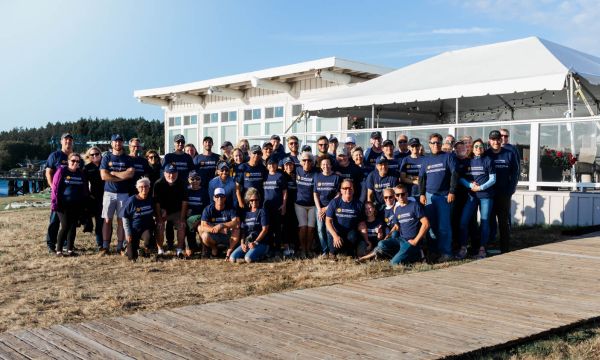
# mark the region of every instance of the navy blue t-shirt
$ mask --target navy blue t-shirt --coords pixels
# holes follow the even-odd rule
[[[360,170],[362,172],[363,176],[362,180],[360,184],[360,191],[359,200],[363,203],[367,201],[367,189],[366,182],[369,175],[373,170],[373,168],[368,166],[367,165],[363,163],[363,167],[357,166]]]
[[[61,150],[57,150],[57,151],[51,153],[48,158],[46,162],[46,168],[49,168],[55,171],[61,166],[67,166],[68,155],[66,154]]]
[[[207,190],[209,181],[215,177],[216,173],[216,168],[219,161],[219,154],[212,153],[209,155],[199,154],[194,158],[193,163],[195,167],[198,174],[201,178],[201,182]]]
[[[384,231],[385,235],[389,234],[391,228],[393,227],[394,223],[394,211],[395,211],[393,206],[389,208],[386,206],[383,211],[383,222],[385,226]]]
[[[349,202],[344,202],[341,196],[332,200],[329,204],[326,211],[326,217],[331,218],[336,232],[341,236],[348,234],[352,230],[357,230],[360,222],[364,221],[364,208],[362,203],[353,199]]]
[[[237,217],[236,210],[230,208],[226,208],[223,210],[217,210],[214,204],[209,204],[204,210],[202,214],[201,220],[206,222],[213,226],[217,224],[229,222]]]
[[[297,185],[295,177],[295,173],[293,177],[286,173],[283,173],[283,175],[287,185],[287,203],[288,207],[296,202],[297,194]]]
[[[377,170],[373,170],[368,176],[366,181],[366,185],[367,189],[374,191],[375,197],[375,201],[380,204],[384,204],[383,194],[383,190],[387,188],[394,188],[399,183],[397,177],[393,175],[389,172],[382,178]]]
[[[313,196],[314,182],[313,182],[315,174],[314,169],[307,173],[302,167],[298,167],[296,171],[297,195],[296,204],[304,206],[314,206],[314,200]]]
[[[383,151],[379,152],[374,152],[373,147],[369,147],[364,154],[364,160],[363,160],[365,164],[366,165],[371,168],[375,168],[376,161],[382,154],[383,156]]]
[[[264,184],[264,207],[272,211],[277,211],[279,207],[283,204],[283,191],[287,189],[288,183],[286,177],[280,172],[278,171],[274,174],[269,174]]]
[[[153,229],[154,225],[153,213],[154,215],[153,201],[150,196],[143,200],[138,198],[134,195],[127,200],[124,206],[124,217],[129,219],[131,228],[134,232],[141,233],[146,230]]]
[[[397,159],[401,163],[402,161],[405,157],[409,157],[411,154],[410,150],[408,150],[405,152],[401,152],[397,149],[395,149],[393,155],[395,159]]]
[[[336,174],[340,175],[340,184],[343,179],[348,179],[352,181],[354,185],[354,198],[359,200],[362,190],[362,183],[364,178],[364,174],[362,170],[358,166],[353,163],[349,163],[349,165],[345,167],[337,166],[336,170]]]
[[[243,195],[246,190],[252,187],[256,188],[264,199],[264,189],[263,184],[267,177],[268,171],[264,165],[260,161],[256,166],[252,166],[248,163],[245,163],[240,169],[241,171],[238,177],[237,181],[240,185]]]
[[[456,171],[460,178],[464,178],[470,163],[470,158],[467,157],[462,159],[455,157],[456,165]],[[465,187],[461,185],[462,186],[458,186],[456,190],[456,194],[459,194],[465,196],[468,191]]]
[[[262,230],[262,228],[269,225],[268,215],[264,208],[260,208],[253,212],[248,210],[242,215],[241,224],[242,229],[245,231],[246,236],[252,233],[260,233]]]
[[[417,236],[420,224],[420,219],[425,216],[424,210],[421,204],[417,201],[410,201],[404,206],[397,206],[395,210],[395,224],[399,225],[400,236],[406,240],[413,239]]]
[[[388,173],[397,177],[401,176],[400,175],[401,160],[395,158],[389,159],[388,157]],[[381,157],[384,157],[383,153]]]
[[[519,175],[519,170],[518,163],[513,152],[505,148],[501,148],[499,153],[493,153],[492,149],[488,149],[485,154],[492,160],[496,171],[496,181],[495,188],[496,194],[501,195],[499,194],[511,195],[515,192]]]
[[[71,172],[66,166],[63,170],[62,179],[64,185],[62,188],[62,202],[66,204],[71,203],[80,203],[84,200],[84,196],[85,192],[84,187],[88,186],[82,171]]]
[[[379,218],[376,217],[374,221],[370,222],[366,220],[367,233],[369,241],[375,245],[376,245],[379,240],[378,237],[379,230],[384,226],[383,221]]]
[[[100,167],[101,170],[106,170],[110,172],[121,172],[125,171],[130,168],[133,168],[133,163],[131,157],[128,155],[123,154],[121,155],[115,155],[111,153],[107,153],[107,154],[103,156]],[[120,193],[129,193],[130,187],[131,182],[127,180],[118,182],[105,181],[105,192]]]
[[[284,166],[283,161],[286,157],[288,157],[293,161],[295,166],[297,167],[301,166],[301,163],[298,157],[298,156],[293,155],[289,152],[285,154],[284,158],[280,161],[279,162],[279,167],[283,167]]]
[[[474,181],[479,185],[485,184],[489,179],[489,174],[495,174],[496,172],[491,160],[488,156],[476,157],[470,159],[469,164],[463,177],[470,183]],[[475,192],[474,193],[477,198],[489,198],[494,196],[494,186],[481,191]]]
[[[400,168],[400,172],[404,173],[408,176],[419,176],[420,171],[423,160],[422,156],[415,158],[410,157],[412,156],[407,156],[402,159],[402,163]],[[419,186],[414,184],[408,184],[404,183],[410,196],[414,196],[415,197],[420,195]]]
[[[163,169],[168,164],[172,164],[176,166],[178,174],[178,176],[184,178],[182,179],[187,179],[189,172],[194,169],[194,162],[192,158],[189,154],[185,153],[178,154],[174,152],[173,153],[169,153],[164,156],[163,161]]]
[[[425,177],[425,192],[438,195],[448,195],[450,188],[450,183],[452,172],[456,170],[455,156],[450,153],[445,153],[443,152],[436,155],[431,155],[423,157],[423,161],[419,176],[421,177]]]
[[[326,176],[321,173],[316,173],[313,180],[313,192],[317,193],[321,206],[323,207],[327,206],[332,199],[338,194],[340,185],[340,180],[339,175],[333,174]]]
[[[200,188],[196,190],[193,190],[190,185],[186,190],[185,200],[188,204],[188,211],[190,216],[195,215],[200,215],[209,202],[207,197],[205,196],[205,192]]]
[[[135,171],[133,178],[130,181],[129,179],[131,191],[132,194],[137,192],[135,187],[137,180],[141,178],[146,175],[147,176],[151,171],[149,164],[147,159],[143,157],[131,157],[133,166]]]

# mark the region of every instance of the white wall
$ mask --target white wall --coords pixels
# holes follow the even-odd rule
[[[521,225],[533,225],[538,224],[572,226],[583,226],[600,225],[600,193],[595,193],[556,191],[517,191],[512,198],[512,207],[513,223]]]

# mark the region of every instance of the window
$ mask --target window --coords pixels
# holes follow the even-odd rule
[[[184,116],[184,125],[192,125],[197,124],[197,116],[195,115],[191,116]]]
[[[191,143],[195,145],[197,148],[198,144],[197,133],[197,129],[195,128],[186,128],[185,130],[184,128],[183,134],[186,140],[186,143]]]
[[[265,119],[272,119],[274,116],[274,108],[272,107],[266,107],[265,110]]]
[[[229,141],[233,144],[237,144],[237,126],[222,126],[221,129],[221,138],[223,142],[225,141]]]
[[[259,124],[245,124],[244,127],[244,136],[257,136],[261,135],[261,125]]]
[[[172,127],[173,126],[175,125],[175,118],[173,117],[169,117],[168,120],[168,126]]]
[[[265,119],[268,119],[279,118],[283,117],[284,111],[284,110],[283,106],[280,106],[276,107],[266,107],[265,110]]]
[[[203,123],[206,124],[216,123],[218,122],[219,114],[217,113],[211,113],[209,114],[204,114],[203,117]]]
[[[320,118],[316,117],[316,123],[317,127],[316,131],[320,132],[325,131],[336,131],[340,130],[339,127],[338,122],[338,118]]]
[[[237,112],[235,111],[231,111],[229,112],[221,112],[221,122],[236,122],[237,120]]]
[[[218,142],[218,127],[210,126],[212,127],[205,127],[203,130],[203,135],[204,137],[209,136],[212,138],[214,143],[217,144]]]
[[[257,120],[261,119],[261,109],[248,109],[244,110],[244,120]]]
[[[175,124],[173,125],[178,126],[182,125],[181,124],[181,119],[182,121],[181,117],[175,117]]]
[[[180,131],[176,129],[174,130],[169,130],[168,134],[167,145],[167,149],[166,153],[174,151],[174,138],[179,132]]]
[[[203,123],[206,124],[210,124],[210,114],[204,114],[203,117]]]
[[[279,106],[274,108],[274,113],[275,118],[280,118],[284,116],[284,108],[283,106]]]
[[[284,129],[283,128],[283,122],[273,122],[269,123],[265,123],[265,133],[269,135],[278,134],[282,134]]]
[[[295,116],[293,117],[300,115],[300,114],[302,111],[302,105],[300,104],[295,104],[297,105],[292,105],[292,116]]]
[[[253,108],[252,113],[253,120],[261,119],[261,109],[254,109]]]

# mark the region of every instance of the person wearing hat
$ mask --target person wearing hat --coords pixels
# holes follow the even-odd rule
[[[289,152],[285,154],[285,157],[289,158],[293,161],[295,166],[297,167],[301,165],[298,157],[299,157],[299,138],[293,135],[287,138],[287,142],[288,148],[290,151]],[[283,170],[283,165],[284,165],[282,161],[280,161],[279,165]]]
[[[190,155],[184,152],[185,144],[185,136],[179,134],[174,137],[174,151],[165,155],[163,159],[163,171],[165,166],[169,164],[174,164],[177,169],[179,177],[183,179],[187,179],[188,173],[195,168],[193,159]]]
[[[499,229],[500,245],[500,249],[502,253],[508,252],[510,248],[510,225],[509,220],[511,216],[511,198],[516,189],[519,178],[519,162],[513,151],[502,146],[502,139],[500,131],[496,130],[492,130],[489,134],[489,143],[490,147],[486,152],[494,164],[496,175],[495,194],[493,200],[492,218],[490,224],[491,228],[490,239],[494,239],[496,235],[496,225]]]
[[[294,206],[298,222],[299,236],[299,257],[304,258],[308,255],[312,255],[314,232],[316,219],[314,197],[313,193],[314,189],[314,177],[316,172],[314,167],[312,154],[309,152],[302,152],[300,159],[302,166],[296,169],[296,178],[297,190],[296,201]]]
[[[234,208],[238,208],[238,201],[236,195],[236,183],[234,179],[230,176],[231,172],[231,166],[228,162],[222,161],[217,164],[217,176],[210,180],[208,187],[208,194],[214,193],[215,188],[223,188],[225,191],[226,199],[226,203],[227,207]],[[215,199],[211,199],[210,202],[213,203]]]
[[[273,151],[271,155],[277,162],[278,164],[286,155],[284,147],[281,143],[281,138],[277,135],[272,135],[270,139],[270,142],[272,146]]]
[[[207,136],[203,138],[203,152],[195,158],[194,163],[196,171],[201,177],[202,184],[208,185],[210,181],[215,177],[217,164],[219,163],[219,155],[212,152],[213,140],[211,136]],[[209,196],[208,190],[208,186],[204,186],[203,188],[206,193],[205,195],[207,199]]]
[[[135,169],[131,157],[124,153],[122,136],[118,134],[114,134],[111,138],[111,151],[103,157],[100,166],[100,174],[105,183],[103,198],[102,218],[104,219],[103,230],[103,246],[100,252],[101,256],[108,254],[112,235],[112,224],[115,213],[117,217],[117,252],[123,251],[124,232],[122,220],[123,214],[123,206],[125,202],[129,197],[130,185],[130,179],[132,179],[135,173]]]
[[[266,168],[263,164],[262,155],[262,148],[258,145],[253,145],[250,149],[250,159],[239,168],[241,172],[237,179],[236,192],[239,206],[242,208],[246,206],[244,199],[245,192],[252,187],[258,190],[262,198],[264,198],[264,191],[263,184],[267,176],[268,172]]]
[[[443,262],[451,260],[453,255],[452,248],[452,229],[451,222],[453,203],[458,182],[458,175],[456,171],[456,165],[455,156],[450,153],[445,153],[441,150],[443,138],[440,134],[436,133],[429,135],[429,146],[432,154],[423,158],[423,162],[419,174],[419,185],[420,195],[419,200],[425,207],[426,215],[430,222],[432,235],[431,238],[437,242],[430,247],[430,258],[439,255],[438,261]]]
[[[388,159],[380,156],[376,161],[375,170],[370,173],[366,179],[367,201],[373,201],[380,210],[385,204],[383,193],[383,190],[387,188],[394,188],[398,183],[398,177],[390,173],[388,169]]]
[[[231,142],[229,141],[224,141],[221,146],[220,149],[222,153],[220,157],[220,161],[224,161],[230,163],[232,162],[232,154],[233,146]]]
[[[370,142],[372,146],[365,151],[364,156],[364,160],[367,165],[372,168],[375,168],[376,161],[381,155],[383,151],[382,146],[383,139],[380,131],[375,131],[371,133]]]
[[[148,160],[143,156],[141,156],[142,152],[141,142],[139,138],[131,138],[129,141],[129,155],[131,158],[135,171],[134,175],[130,181],[130,189],[129,194],[133,195],[137,193],[137,180],[143,177],[148,177],[151,171],[151,169]]]
[[[356,141],[354,136],[348,136],[345,138],[344,145],[344,146],[347,150],[349,154],[351,154],[353,149],[356,147]]]
[[[229,260],[231,254],[239,242],[240,238],[240,227],[239,229],[240,220],[235,209],[226,206],[226,196],[224,188],[216,188],[213,193],[213,202],[204,209],[201,219],[200,234],[203,244],[211,249],[211,256],[215,257],[218,256],[219,248],[226,248],[226,256],[225,260]]]
[[[196,239],[196,234],[199,230],[202,212],[206,206],[210,203],[209,199],[205,196],[206,192],[202,190],[201,178],[194,169],[188,175],[188,184],[182,206],[182,210],[186,210],[185,214],[186,220],[186,236],[188,247],[184,255],[189,258],[194,252],[198,250],[198,245]]]
[[[337,157],[337,163],[338,165],[335,171],[338,176],[340,176],[340,180],[345,179],[349,179],[353,181],[354,185],[354,195],[356,199],[359,199],[361,192],[362,184],[364,177],[363,172],[355,163],[351,161],[350,157],[350,153],[346,147],[338,148]]]
[[[408,147],[410,151],[410,155],[403,158],[400,168],[400,178],[401,182],[406,188],[410,197],[416,200],[420,197],[419,184],[419,174],[423,158],[421,155],[421,146],[419,138],[411,138],[408,142]]]
[[[411,155],[411,151],[410,151],[408,143],[409,140],[406,134],[400,134],[397,139],[398,149],[394,152],[394,156],[395,158],[400,160],[400,163],[403,158],[404,158]]]
[[[241,225],[241,244],[231,254],[229,260],[232,262],[245,262],[249,263],[262,260],[267,254],[271,246],[271,225],[268,212],[263,206],[258,190],[254,188],[250,188],[246,193],[245,198],[245,202],[249,204],[242,212],[240,221]]]
[[[46,162],[45,172],[45,176],[48,186],[52,189],[52,185],[54,174],[60,166],[67,166],[68,161],[68,157],[73,151],[73,138],[72,134],[67,132],[61,135],[61,149],[53,152],[49,156]],[[48,250],[48,253],[54,255],[56,246],[58,232],[60,225],[60,221],[56,212],[51,211],[46,237],[46,242]],[[82,163],[80,167],[84,167]]]
[[[337,153],[337,151],[339,144],[337,137],[333,136],[332,136],[327,140],[329,141],[328,152],[330,154],[334,156],[335,157]]]
[[[460,249],[460,223],[464,208],[468,198],[468,189],[464,186],[457,186],[456,189],[451,221],[453,238],[453,248]],[[466,146],[464,142],[460,140],[454,143],[454,152],[456,164],[456,171],[460,178],[464,177],[468,170],[471,158],[468,154]],[[474,214],[471,220],[469,232],[469,236],[471,239],[471,249],[479,249],[479,232],[477,222],[477,214]],[[456,256],[459,259],[463,258],[467,254],[462,254],[459,250]]]
[[[366,181],[368,176],[374,169],[370,167],[364,163],[364,155],[362,147],[358,146],[353,149],[351,155],[352,155],[352,159],[355,165],[359,168],[363,175],[361,183],[359,188],[355,186],[355,192],[359,193],[358,197],[361,202],[364,203],[367,201],[367,192]]]
[[[283,256],[290,258],[294,253],[294,249],[298,243],[298,222],[295,210],[295,205],[297,197],[296,166],[291,157],[287,157],[282,160],[283,175],[286,182],[287,192],[286,211],[284,216],[282,233],[285,234],[282,241],[283,245]]]
[[[388,161],[388,171],[392,174],[398,177],[400,176],[400,160],[394,156],[394,145],[393,141],[389,140],[384,140],[382,147],[383,151],[381,156],[386,158]]]
[[[164,167],[163,176],[155,183],[153,196],[155,205],[155,215],[157,224],[156,237],[158,251],[158,255],[163,255],[165,252],[163,248],[166,222],[169,221],[173,223],[173,227],[177,230],[177,248],[176,253],[178,257],[182,257],[185,246],[185,223],[187,211],[183,205],[184,202],[185,190],[187,186],[186,180],[179,177],[177,167],[173,164],[168,164]]]
[[[288,183],[287,179],[278,168],[278,161],[271,157],[267,162],[268,175],[264,183],[264,207],[267,212],[269,220],[270,238],[271,242],[270,245],[272,253],[278,257],[281,251],[282,239],[282,223],[287,211],[287,200],[288,192],[287,187]]]
[[[262,146],[262,159],[263,163],[265,166],[266,167],[267,162],[271,157],[273,153],[273,145],[269,142],[265,142]]]

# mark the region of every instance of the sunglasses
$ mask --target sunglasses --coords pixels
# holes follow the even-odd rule
[[[328,144],[326,143],[318,143],[320,144],[316,144],[321,147],[322,146],[328,146]]]
[[[442,145],[442,143],[438,141],[434,141],[436,142],[429,142],[429,144],[434,145]]]
[[[288,145],[297,145],[300,143],[296,142],[289,142]]]
[[[300,161],[304,162],[309,162],[312,160],[308,159],[304,159]]]
[[[180,141],[175,141],[175,143],[179,144],[183,144],[186,142],[182,140],[178,140]]]
[[[155,159],[158,157],[154,155],[151,155],[146,158],[151,159]]]
[[[503,138],[507,138],[510,136],[508,135],[499,135]]]
[[[480,148],[484,148],[484,146],[482,145],[474,145],[473,148],[475,149]]]
[[[342,187],[341,190],[350,190],[353,188],[351,187]]]
[[[384,196],[383,198],[386,200],[390,199],[394,199],[394,196]]]
[[[260,200],[258,199],[249,199],[249,202],[257,202]]]
[[[81,161],[79,160],[69,160],[70,163],[77,163],[77,164]]]
[[[199,181],[202,179],[199,177],[193,177],[188,179],[190,179],[190,181]]]
[[[401,192],[399,193],[395,193],[395,196],[398,197],[406,196],[408,194],[405,192]]]
[[[398,141],[398,144],[407,144],[407,141],[401,140],[402,141]]]
[[[91,153],[89,154],[91,157],[100,156],[100,153]]]

